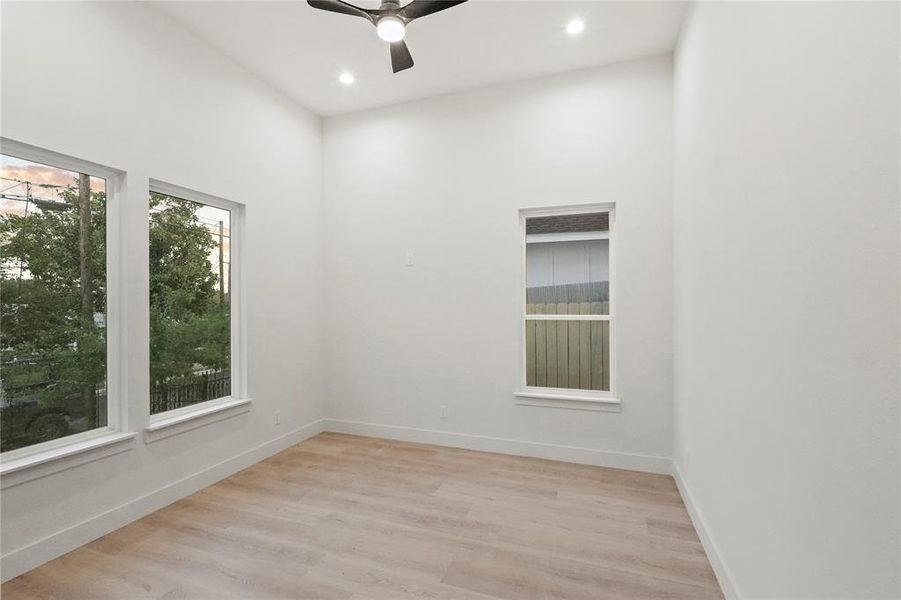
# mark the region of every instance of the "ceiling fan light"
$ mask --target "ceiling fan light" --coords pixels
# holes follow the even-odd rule
[[[380,38],[387,42],[392,43],[401,41],[405,35],[405,26],[403,22],[400,18],[393,16],[386,16],[378,20],[377,27],[377,32]]]

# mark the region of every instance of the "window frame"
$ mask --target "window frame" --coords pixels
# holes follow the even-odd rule
[[[126,172],[109,167],[0,136],[0,153],[9,156],[105,180],[106,206],[106,311],[106,382],[107,424],[102,427],[1,453],[2,465],[0,472],[4,475],[35,464],[42,464],[59,456],[68,455],[70,450],[92,449],[131,439],[136,434],[128,433],[127,396],[124,385],[123,340],[124,325],[121,301],[125,284],[122,240],[123,216],[122,203],[126,197],[125,188]]]
[[[521,260],[519,335],[520,355],[518,370],[518,385],[514,395],[517,404],[523,405],[598,411],[621,411],[621,402],[617,394],[616,341],[616,266],[615,203],[593,203],[587,204],[519,209]],[[577,315],[551,314],[527,314],[527,240],[526,223],[528,218],[585,214],[591,213],[608,213],[609,264],[608,268],[609,310],[607,315],[581,314]],[[609,321],[610,390],[582,390],[566,388],[531,386],[527,384],[526,355],[526,324],[528,320]]]
[[[243,242],[245,205],[240,203],[178,185],[151,178],[147,196],[153,192],[230,211],[229,261],[230,277],[229,302],[231,395],[155,414],[150,414],[149,388],[146,403],[150,424],[145,430],[145,441],[150,442],[165,437],[182,429],[190,429],[199,423],[192,423],[195,419],[216,420],[249,411],[250,399],[247,392],[246,367],[245,294],[243,260]],[[149,333],[146,343],[150,343]]]

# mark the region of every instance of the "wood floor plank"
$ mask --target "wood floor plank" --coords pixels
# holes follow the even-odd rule
[[[723,598],[672,478],[666,476],[333,433],[321,434],[2,585],[3,600],[62,599],[199,600],[227,598],[242,599],[403,600],[578,599]]]

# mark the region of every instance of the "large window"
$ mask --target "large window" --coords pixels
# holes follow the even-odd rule
[[[192,200],[154,186],[150,193],[150,413],[155,414],[179,409],[210,400],[231,397],[233,388],[232,361],[232,211],[199,199]]]
[[[2,154],[2,180],[0,184],[0,443],[3,453],[105,428],[110,418],[107,399],[107,180],[90,174]]]
[[[524,328],[525,383],[527,388],[544,388],[591,391],[601,394],[612,392],[612,317],[610,288],[611,211],[524,215],[526,278]]]

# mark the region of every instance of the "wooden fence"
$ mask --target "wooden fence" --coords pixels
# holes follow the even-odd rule
[[[608,391],[610,387],[610,322],[605,320],[530,320],[525,321],[527,385],[532,386]],[[609,314],[609,302],[579,302],[527,303],[527,314]]]
[[[209,400],[226,397],[231,394],[231,379],[229,370],[202,373],[180,381],[161,383],[151,383],[151,415]]]
[[[547,304],[565,303],[604,302],[609,302],[609,283],[605,281],[590,282],[556,285],[526,287],[526,301],[530,304],[542,303]]]

